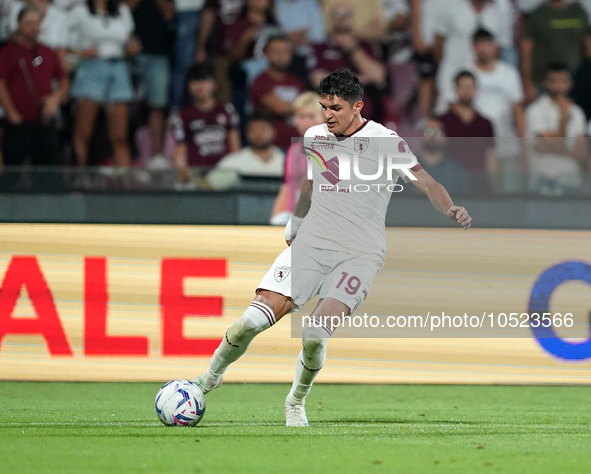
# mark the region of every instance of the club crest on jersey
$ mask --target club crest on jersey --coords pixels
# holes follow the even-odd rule
[[[369,145],[369,137],[355,137],[354,140],[354,145],[355,151],[358,155],[366,151]]]
[[[279,266],[275,268],[274,276],[277,282],[281,282],[282,281],[289,275],[290,271],[290,267],[284,266]]]

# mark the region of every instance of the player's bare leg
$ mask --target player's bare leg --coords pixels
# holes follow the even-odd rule
[[[320,322],[319,327],[311,325],[304,328],[302,343],[303,347],[298,357],[296,365],[296,372],[293,384],[285,403],[286,426],[303,427],[309,426],[305,411],[305,399],[309,392],[315,379],[325,362],[327,342],[333,331],[330,316],[339,316],[339,325],[343,314],[348,315],[350,311],[349,307],[334,298],[322,298],[310,316]],[[330,317],[326,321],[324,316]]]
[[[260,290],[250,305],[239,319],[233,323],[227,331],[222,341],[212,356],[209,366],[204,373],[191,380],[205,393],[217,388],[223,382],[223,375],[229,365],[237,360],[245,353],[254,337],[274,324],[291,310],[291,299],[281,294],[266,290]]]

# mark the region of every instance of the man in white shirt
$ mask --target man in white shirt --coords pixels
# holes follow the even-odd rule
[[[474,63],[475,55],[472,43],[472,38],[477,29],[481,27],[485,28],[493,34],[501,48],[509,48],[511,44],[510,30],[506,16],[506,9],[502,8],[503,3],[495,2],[488,0],[454,0],[446,2],[446,7],[439,9],[439,19],[436,31],[434,47],[435,56],[440,62],[436,80],[436,84],[440,94],[436,109],[437,114],[443,114],[447,107],[446,98],[453,89],[454,85],[454,74],[460,69]]]
[[[529,190],[535,193],[556,196],[577,194],[582,186],[582,169],[588,165],[588,160],[585,134],[586,126],[585,115],[581,108],[573,103],[568,96],[573,83],[567,64],[556,62],[548,66],[545,83],[547,92],[527,107],[526,112],[527,135],[529,148],[528,152],[529,166]]]
[[[207,176],[207,180],[212,188],[217,190],[230,188],[235,183],[239,176],[251,176],[282,177],[284,173],[284,154],[278,147],[274,146],[275,133],[272,121],[268,116],[256,112],[247,121],[247,134],[248,146],[236,152],[226,155]]]
[[[523,137],[525,129],[524,100],[523,87],[519,72],[515,67],[498,59],[499,49],[492,34],[488,30],[478,29],[473,38],[476,60],[471,70],[476,75],[478,90],[474,103],[475,108],[492,122],[495,135],[495,147],[499,158],[501,175],[501,192],[519,192],[521,170],[527,165],[521,161],[521,149],[518,137]]]
[[[418,88],[418,100],[420,115],[423,119],[427,119],[430,115],[434,100],[435,88],[435,78],[437,70],[437,63],[434,54],[434,42],[437,28],[437,24],[440,17],[439,10],[445,7],[448,0],[411,0],[412,41],[415,53],[414,58],[416,65],[417,71],[420,77],[420,82]]]

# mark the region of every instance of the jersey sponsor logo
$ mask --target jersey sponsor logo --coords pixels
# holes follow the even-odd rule
[[[350,193],[351,191],[351,186],[347,187],[340,187],[337,185],[320,185],[319,187],[319,191],[322,192],[331,192]]]
[[[279,266],[277,267],[276,267],[274,272],[274,276],[277,282],[280,282],[286,279],[290,272],[290,267],[284,266]]]
[[[314,139],[315,140],[323,140],[328,141],[331,139],[328,136],[316,135]]]
[[[335,146],[334,144],[326,143],[321,143],[317,144],[311,144],[310,148],[313,150],[334,150]]]
[[[333,186],[340,181],[339,174],[339,162],[336,156],[332,158],[327,162],[322,155],[317,151],[311,148],[303,147],[305,154],[316,161],[320,167],[321,171],[322,169],[326,170],[320,174],[330,182]],[[308,172],[310,171],[310,167],[308,167]]]
[[[369,145],[369,138],[367,137],[355,137],[354,140],[354,148],[356,153],[360,154],[366,151]]]
[[[340,173],[339,172],[339,159],[335,156],[329,160],[326,164],[328,169],[320,174],[334,186],[336,184],[341,181],[339,178]]]

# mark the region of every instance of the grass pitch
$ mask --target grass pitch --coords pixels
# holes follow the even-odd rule
[[[590,387],[528,386],[316,385],[307,400],[307,412],[311,427],[307,429],[285,428],[283,406],[288,385],[227,384],[207,395],[207,411],[201,424],[194,428],[167,428],[157,421],[153,407],[154,398],[160,384],[133,383],[43,383],[0,382],[0,473],[222,473],[473,473],[576,473],[591,472],[591,417],[589,401]]]

